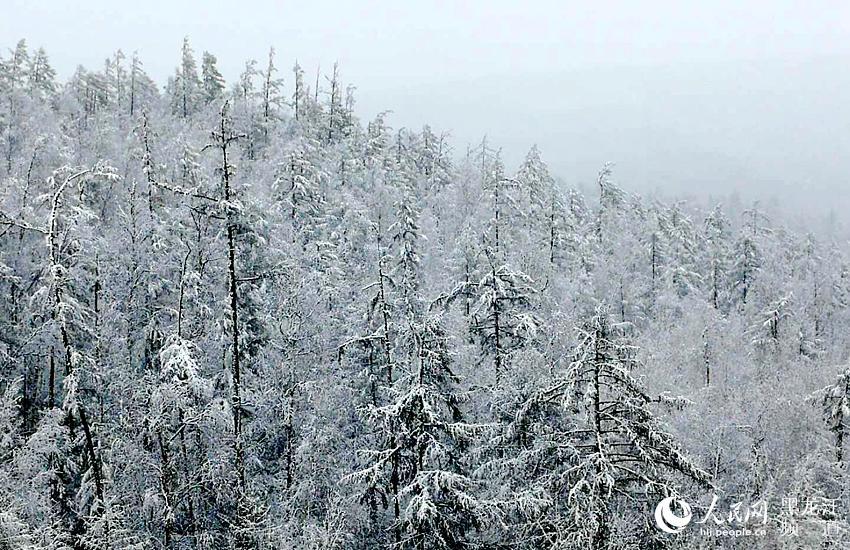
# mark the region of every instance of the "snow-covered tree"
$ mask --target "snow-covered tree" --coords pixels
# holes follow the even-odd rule
[[[47,54],[43,48],[38,48],[30,61],[28,80],[30,95],[42,98],[50,98],[57,92],[56,76],[56,72],[50,65]]]
[[[833,383],[820,390],[819,395],[828,427],[835,437],[835,454],[837,462],[841,463],[845,456],[845,437],[847,433],[847,423],[850,416],[850,370],[844,369]]]
[[[217,67],[217,58],[212,54],[205,51],[202,56],[201,79],[204,103],[208,104],[218,99],[224,91],[225,87],[225,81]]]
[[[270,48],[266,68],[263,74],[262,93],[262,103],[263,117],[265,121],[274,116],[280,108],[283,101],[281,91],[283,84],[283,79],[276,77],[277,69],[274,63],[275,53],[274,48]]]
[[[462,449],[484,427],[462,422],[459,408],[460,398],[456,390],[457,378],[450,367],[452,362],[448,339],[437,317],[426,317],[407,332],[416,355],[414,370],[399,378],[391,388],[389,404],[377,407],[371,406],[366,412],[370,421],[393,434],[391,447],[363,450],[365,467],[346,478],[382,495],[392,493],[395,500],[394,545],[401,548],[459,548],[466,544],[467,532],[488,521],[492,515],[491,507],[476,496],[477,483],[467,473],[467,467],[461,459]]]
[[[197,63],[190,45],[188,37],[183,40],[181,63],[177,68],[170,87],[171,103],[173,112],[185,118],[194,113],[202,96],[202,82],[198,74]]]
[[[530,477],[530,485],[521,486],[515,501],[519,513],[530,517],[522,533],[523,543],[533,547],[608,549],[617,540],[636,534],[612,532],[611,514],[623,514],[622,505],[629,503],[654,503],[662,496],[677,493],[677,486],[670,474],[675,473],[705,484],[711,477],[695,465],[670,435],[664,431],[651,407],[660,400],[647,393],[638,377],[637,349],[624,338],[621,326],[611,322],[607,308],[601,305],[577,331],[578,342],[569,361],[564,361],[518,410],[504,437],[518,442],[519,448],[505,466]],[[642,508],[638,505],[636,521],[639,544],[645,545],[654,538],[648,515],[641,516]]]

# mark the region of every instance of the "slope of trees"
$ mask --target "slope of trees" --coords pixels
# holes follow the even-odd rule
[[[553,177],[535,146],[514,174],[489,142],[458,155],[430,128],[392,130],[383,114],[362,124],[338,67],[311,86],[297,62],[289,76],[274,49],[228,87],[209,51],[198,60],[187,39],[173,76],[161,91],[146,74],[139,58],[117,51],[99,71],[80,67],[67,82],[58,82],[46,52],[20,41],[0,62],[0,549],[238,548],[693,548],[708,543],[692,532],[666,538],[652,526],[652,506],[666,495],[681,495],[703,504],[713,493],[779,503],[784,497],[848,499],[847,445],[850,278],[845,242],[793,232],[757,205],[667,203],[625,192],[607,164],[588,191],[566,188]],[[801,547],[819,546],[821,533],[811,528],[794,541]],[[843,537],[845,517],[815,517]],[[766,544],[781,544],[775,529]]]

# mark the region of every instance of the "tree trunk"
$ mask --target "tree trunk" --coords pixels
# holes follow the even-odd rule
[[[602,429],[600,393],[601,389],[601,380],[600,366],[605,362],[604,351],[601,347],[603,341],[606,336],[603,329],[597,329],[594,358],[593,379],[594,394],[593,399],[593,417],[595,436],[595,449],[598,456],[602,455]],[[592,550],[604,550],[607,537],[607,524],[608,520],[606,507],[594,511],[595,529],[592,541]],[[597,463],[596,468],[597,479],[602,474]]]
[[[233,406],[234,442],[236,458],[236,468],[242,490],[245,485],[244,456],[242,439],[241,396],[241,377],[238,316],[238,303],[237,282],[235,262],[235,228],[231,223],[227,229],[228,251],[228,259],[229,263],[228,270],[229,278],[230,313],[232,328],[232,402]]]
[[[50,408],[53,408],[55,405],[55,362],[53,349],[50,350],[49,362],[48,403]]]
[[[79,416],[84,433],[86,450],[90,461],[95,484],[95,494],[99,502],[100,509],[102,509],[105,505],[101,465],[96,451],[92,434],[83,405],[78,402],[77,407]]]
[[[501,343],[501,332],[500,317],[501,311],[500,304],[500,300],[498,294],[494,300],[493,307],[494,335],[494,342],[495,350],[494,365],[496,382],[498,383],[501,377],[503,363]],[[495,284],[497,280],[495,266],[491,266],[493,279]]]
[[[160,451],[161,466],[160,479],[161,488],[165,501],[165,516],[163,524],[163,543],[165,548],[171,548],[174,521],[174,498],[172,493],[173,479],[173,475],[172,467],[170,463],[167,443],[163,441],[161,430],[157,430],[157,440]]]
[[[231,393],[234,435],[235,466],[240,490],[244,493],[246,483],[242,434],[241,378],[240,351],[240,337],[238,307],[238,282],[236,266],[236,225],[230,210],[228,208],[226,233],[228,253],[228,289],[230,312],[232,356],[232,382]],[[231,168],[228,161],[228,145],[239,137],[230,131],[227,110],[229,105],[226,101],[222,108],[220,118],[220,135],[214,135],[222,156],[222,164],[221,169],[224,200],[229,203],[232,197],[231,182]]]

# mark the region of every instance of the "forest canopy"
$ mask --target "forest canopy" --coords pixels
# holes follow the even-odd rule
[[[258,61],[250,59],[236,82],[226,83],[211,52],[195,53],[187,39],[162,90],[146,73],[140,57],[115,51],[98,71],[81,67],[65,82],[58,81],[47,54],[20,41],[0,63],[0,549],[242,548],[559,549],[751,547],[749,542],[700,535],[695,525],[674,536],[657,529],[652,510],[664,497],[684,498],[702,518],[717,495],[724,502],[765,502],[769,512],[765,547],[818,547],[825,538],[848,540],[846,418],[850,413],[850,280],[846,244],[832,237],[792,231],[784,220],[754,204],[664,201],[626,191],[607,164],[586,191],[565,187],[533,147],[515,172],[506,170],[497,144],[486,141],[458,152],[445,132],[390,127],[386,113],[364,123],[355,114],[355,95],[338,68],[312,83],[297,63],[288,71],[273,48]],[[782,531],[791,500],[800,504],[800,524],[792,539]],[[840,503],[838,508],[803,509],[814,498]]]

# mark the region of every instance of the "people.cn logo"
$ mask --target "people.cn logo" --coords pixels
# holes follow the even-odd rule
[[[676,534],[682,531],[689,523],[692,517],[691,507],[687,502],[681,499],[672,496],[662,499],[655,508],[655,521],[658,528],[663,531],[670,534]],[[675,502],[681,509],[682,515],[677,515],[672,508]]]

